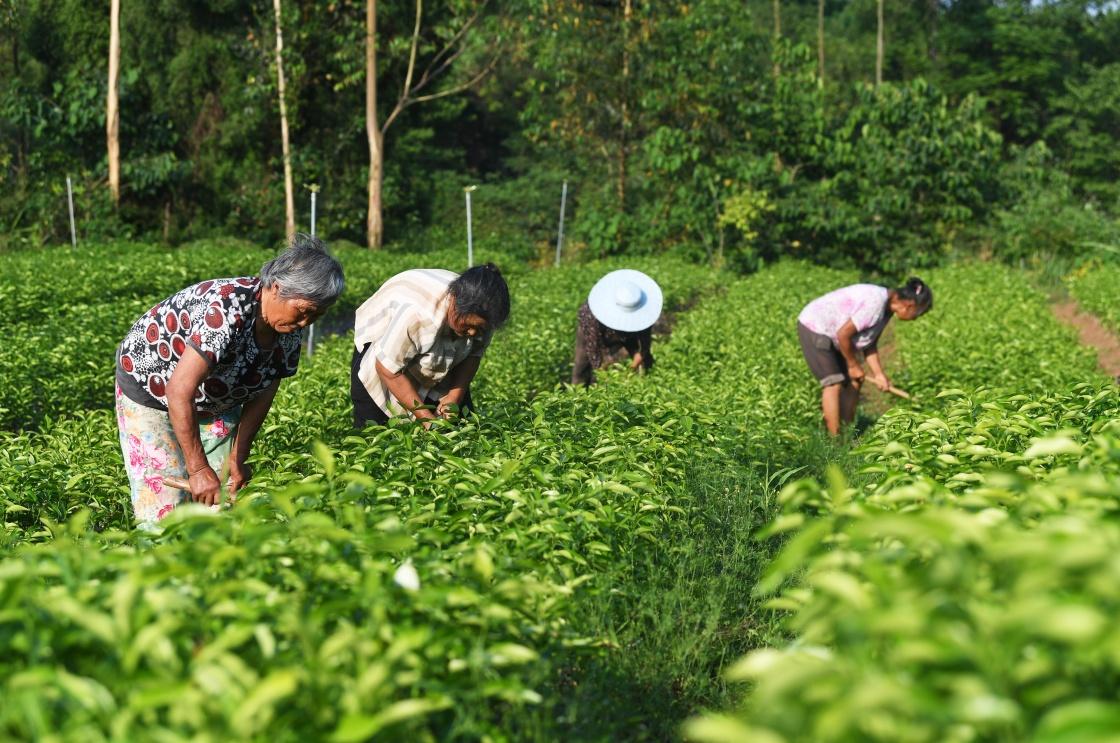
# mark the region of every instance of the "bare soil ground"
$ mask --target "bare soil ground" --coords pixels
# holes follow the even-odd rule
[[[1114,378],[1120,377],[1120,338],[1102,324],[1096,316],[1081,310],[1076,301],[1068,298],[1051,305],[1053,313],[1060,321],[1073,327],[1078,331],[1080,342],[1084,345],[1092,348],[1097,352],[1098,364],[1103,371]]]

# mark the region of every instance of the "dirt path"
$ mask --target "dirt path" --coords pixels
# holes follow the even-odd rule
[[[1081,344],[1096,350],[1099,367],[1107,374],[1115,378],[1120,377],[1120,339],[1100,322],[1096,316],[1081,310],[1075,300],[1068,299],[1053,303],[1051,308],[1055,316],[1062,322],[1075,328],[1078,332]]]

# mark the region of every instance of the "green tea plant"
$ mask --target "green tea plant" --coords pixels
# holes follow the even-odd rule
[[[1099,379],[1094,352],[1078,345],[1075,332],[1053,318],[1046,296],[1031,286],[1024,275],[999,264],[972,262],[922,272],[934,293],[934,310],[914,322],[894,322],[899,373],[891,376],[904,388],[928,397],[948,388],[1002,387],[1014,391],[1061,389],[1075,382]]]
[[[739,280],[661,257],[632,262],[660,281],[675,317],[671,337],[655,341],[658,363],[647,376],[606,369],[593,389],[565,387],[578,307],[597,276],[623,263],[611,261],[535,271],[509,267],[514,313],[486,356],[476,387],[479,415],[429,431],[402,422],[355,432],[347,389],[352,335],[327,335],[281,390],[253,451],[254,480],[227,514],[182,507],[156,536],[134,533],[109,393],[76,411],[65,395],[111,387],[111,337],[104,371],[89,367],[88,385],[71,393],[49,375],[27,400],[66,411],[0,437],[0,735],[14,738],[359,740],[664,738],[700,706],[730,708],[740,688],[719,678],[728,658],[769,650],[773,659],[807,646],[868,668],[877,651],[859,649],[835,595],[812,581],[838,554],[845,557],[838,585],[887,579],[857,572],[883,555],[884,573],[923,569],[929,550],[958,548],[917,543],[909,562],[893,563],[896,540],[847,530],[878,518],[998,519],[1025,532],[1075,509],[1073,479],[1111,488],[1116,394],[1103,388],[1059,386],[1062,375],[1093,369],[1022,279],[1005,269],[944,269],[931,278],[938,304],[930,317],[900,328],[893,374],[927,396],[923,404],[896,408],[865,434],[855,459],[820,434],[818,390],[796,344],[795,317],[805,302],[858,276],[801,263],[781,263]],[[350,284],[332,322],[345,328],[346,314],[395,271],[415,265],[455,265],[459,252],[422,255],[339,250]],[[695,724],[804,737],[747,709]],[[812,722],[830,698],[819,690],[788,717]],[[1007,730],[1012,738],[1045,712],[1014,698],[1024,711]],[[838,458],[854,483],[815,484]],[[138,286],[131,302],[154,301],[178,286]],[[74,294],[109,317],[110,310],[77,281]],[[181,258],[186,271],[217,246],[198,246]],[[910,591],[878,602],[901,616]],[[886,702],[853,724],[899,713]],[[982,566],[957,591],[982,590]],[[780,695],[767,698],[775,714],[795,703]],[[953,553],[958,564],[978,551],[971,541]],[[842,697],[851,675],[827,689]],[[1089,666],[1069,666],[1068,685]],[[973,391],[981,381],[1012,388]],[[995,309],[1016,322],[992,323]]]
[[[1120,312],[1115,301],[1117,283],[1120,279],[1120,266],[1110,263],[1101,264],[1094,262],[1071,274],[1065,282],[1070,293],[1078,302],[1083,309],[1094,314],[1109,328],[1115,332],[1120,332]]]
[[[870,482],[854,488],[837,475],[827,484],[801,480],[782,491],[783,512],[767,533],[792,535],[756,591],[767,596],[794,579],[769,605],[789,613],[788,627],[797,639],[783,647],[755,651],[727,669],[728,679],[751,682],[751,689],[737,715],[712,715],[689,722],[687,736],[702,741],[751,740],[920,741],[1100,739],[1115,730],[1118,673],[1110,617],[1120,602],[1115,580],[1120,532],[1115,522],[1115,494],[1120,483],[1120,396],[1114,388],[1081,383],[1063,392],[1030,394],[948,391],[945,409],[937,415],[908,410],[891,411],[861,448]]]

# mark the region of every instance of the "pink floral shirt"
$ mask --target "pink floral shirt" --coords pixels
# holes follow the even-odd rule
[[[875,343],[891,317],[888,307],[889,293],[887,287],[871,284],[854,284],[831,292],[812,301],[803,309],[798,318],[799,322],[813,332],[831,338],[834,344],[838,343],[838,331],[850,319],[858,332],[853,338],[854,348],[865,349]]]

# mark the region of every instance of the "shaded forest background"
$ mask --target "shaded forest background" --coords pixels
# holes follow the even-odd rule
[[[582,255],[672,251],[746,271],[782,254],[890,273],[915,268],[967,251],[1038,263],[1112,253],[1120,242],[1120,14],[1117,3],[882,0],[882,84],[877,84],[877,0],[524,1],[428,0],[418,28],[416,1],[377,1],[378,107],[382,123],[400,101],[417,27],[413,85],[425,70],[434,73],[421,94],[464,91],[403,106],[384,135],[384,246],[443,247],[464,242],[463,187],[474,184],[476,252],[490,246],[540,259],[554,247],[562,181],[569,181],[567,248]],[[114,204],[107,187],[106,108],[110,4],[76,0],[0,0],[0,250],[69,240],[64,179],[71,175],[83,238],[135,238],[175,244],[222,233],[274,245],[286,232],[273,0],[120,0],[120,204]],[[284,68],[298,226],[307,227],[308,187],[319,187],[318,231],[334,241],[365,245],[370,155],[366,135],[365,0],[283,0]]]

